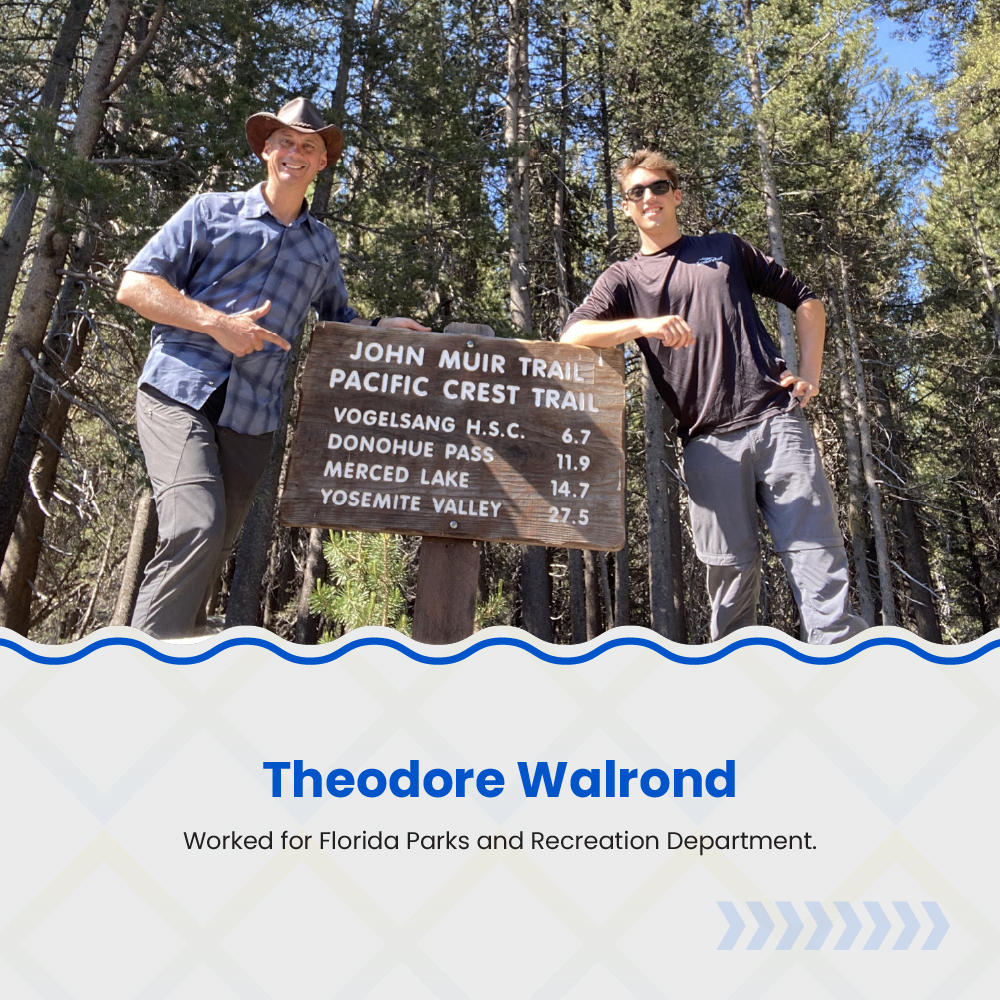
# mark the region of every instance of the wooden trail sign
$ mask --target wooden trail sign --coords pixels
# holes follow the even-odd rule
[[[605,550],[619,550],[625,543],[624,360],[619,351],[561,344],[326,323],[316,326],[305,368],[296,427],[279,515],[285,525],[391,532]]]

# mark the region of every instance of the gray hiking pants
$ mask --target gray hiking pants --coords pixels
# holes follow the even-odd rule
[[[837,519],[835,499],[826,479],[812,433],[801,409],[795,408],[733,432],[697,436],[683,450],[684,475],[688,486],[693,536],[699,560],[707,565],[707,585],[712,608],[711,632],[713,641],[745,626],[756,625],[761,572],[758,515],[760,509],[787,574],[800,614],[804,641],[823,645],[844,640],[870,626],[850,608],[847,558]]]
[[[248,513],[268,461],[273,434],[247,435],[213,424],[205,414],[173,400],[152,387],[142,385],[136,397],[137,428],[156,502],[158,521],[158,543],[139,590],[131,624],[155,638],[174,638],[194,634],[205,622],[206,603]]]

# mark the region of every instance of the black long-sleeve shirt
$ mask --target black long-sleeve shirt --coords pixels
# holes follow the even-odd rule
[[[657,340],[637,339],[658,390],[678,420],[680,436],[685,440],[698,434],[727,432],[747,426],[795,406],[790,390],[778,384],[786,365],[763,325],[752,298],[755,293],[779,301],[793,310],[816,295],[800,280],[749,243],[730,233],[696,237],[686,236],[653,255],[637,254],[626,261],[616,262],[600,276],[585,301],[570,315],[565,328],[580,320],[613,320],[677,315],[683,317],[694,331],[694,345],[676,350]]]

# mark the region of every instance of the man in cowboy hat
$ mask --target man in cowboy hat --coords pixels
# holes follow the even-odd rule
[[[410,318],[361,319],[349,305],[335,235],[308,212],[304,195],[318,172],[341,156],[342,134],[336,126],[326,125],[312,102],[297,97],[274,115],[259,112],[248,119],[245,130],[250,147],[267,166],[267,180],[248,191],[197,195],[175,214],[126,267],[117,300],[153,322],[151,346],[140,380],[137,396],[137,428],[157,506],[159,539],[138,595],[131,624],[160,639],[190,635],[204,626],[207,598],[248,512],[269,457],[272,436],[280,421],[282,392],[290,347],[312,307],[321,320],[425,329]]]

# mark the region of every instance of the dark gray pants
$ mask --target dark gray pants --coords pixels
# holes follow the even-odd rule
[[[159,523],[157,548],[146,569],[130,624],[156,638],[175,638],[194,634],[205,622],[206,603],[249,510],[268,461],[273,434],[246,435],[213,424],[203,413],[177,402],[152,387],[143,385],[136,396],[137,430],[154,492]]]
[[[700,560],[707,565],[707,584],[712,607],[712,639],[718,639],[742,627],[756,624],[761,572],[758,521],[758,507],[771,533],[773,547],[782,560],[801,616],[802,638],[811,643],[824,644],[842,641],[870,626],[849,607],[847,557],[838,523],[834,496],[824,474],[818,450],[804,415],[797,408],[736,431],[695,437],[684,449],[683,456],[695,546]]]

